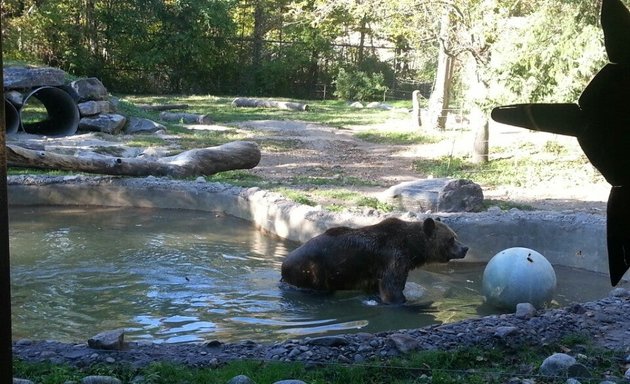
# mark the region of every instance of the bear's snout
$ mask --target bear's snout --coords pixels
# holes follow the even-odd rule
[[[467,252],[469,249],[468,247],[461,244],[462,243],[457,242],[455,248],[453,253],[452,251],[452,255],[451,259],[462,259],[466,256]]]

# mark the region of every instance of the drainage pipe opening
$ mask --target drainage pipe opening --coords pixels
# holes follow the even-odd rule
[[[66,92],[58,88],[52,87],[41,87],[28,94],[24,99],[23,105],[20,111],[20,117],[22,129],[27,133],[55,136],[65,136],[75,134],[78,128],[79,121],[80,117],[78,108],[73,98]]]

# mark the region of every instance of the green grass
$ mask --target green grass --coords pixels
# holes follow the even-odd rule
[[[567,159],[549,158],[549,159],[526,157],[502,159],[497,159],[481,165],[473,163],[464,158],[446,156],[438,159],[419,159],[414,162],[414,168],[419,174],[427,176],[460,178],[469,179],[484,186],[494,187],[505,185],[524,187],[541,182],[547,182],[559,178],[571,178],[582,181],[593,177],[593,173],[590,165],[585,157],[574,159]]]
[[[343,128],[352,125],[364,125],[381,123],[392,117],[407,117],[407,112],[387,111],[375,109],[359,109],[350,107],[345,101],[332,100],[320,101],[311,101],[290,100],[307,103],[310,110],[301,112],[267,108],[238,108],[231,105],[233,97],[219,97],[207,95],[179,96],[139,96],[127,95],[122,96],[122,100],[128,103],[143,104],[186,104],[190,107],[186,111],[191,113],[208,114],[216,123],[225,123],[255,120],[298,120],[319,123],[339,128]],[[397,101],[392,103],[396,107],[406,108],[410,102],[406,101]],[[160,114],[144,112],[155,119]]]
[[[434,136],[418,133],[408,132],[392,132],[372,130],[358,133],[354,135],[354,136],[362,140],[374,143],[394,145],[405,145],[422,144],[435,143],[441,141],[441,138]]]
[[[587,357],[579,362],[586,365],[597,383],[608,373],[619,376],[623,374],[620,363],[624,353],[600,349],[589,345],[589,339],[576,335],[567,337],[558,343],[512,349],[499,347],[491,348],[463,348],[452,351],[423,351],[407,355],[403,358],[349,365],[331,362],[314,367],[299,363],[288,363],[257,361],[235,361],[217,368],[195,368],[164,363],[156,363],[140,369],[124,365],[108,365],[81,369],[47,363],[27,363],[19,361],[14,361],[14,376],[32,380],[37,383],[64,383],[70,381],[79,382],[84,377],[90,375],[114,376],[124,383],[223,383],[238,375],[245,375],[258,383],[269,383],[285,379],[299,379],[311,384],[324,383],[370,384],[375,383],[430,383],[434,384],[485,383],[506,383],[513,377],[534,378],[537,383],[564,383],[566,378],[553,378],[537,376],[537,369],[545,358],[555,352],[569,350],[572,355],[579,353]],[[523,369],[530,372],[522,373]]]

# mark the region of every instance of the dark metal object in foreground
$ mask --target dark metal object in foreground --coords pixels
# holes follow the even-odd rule
[[[620,0],[603,0],[601,18],[606,50],[611,63],[605,65],[590,82],[580,97],[577,104],[522,104],[498,107],[492,110],[492,118],[496,121],[540,131],[566,135],[576,136],[583,150],[591,162],[602,174],[612,186],[607,208],[607,235],[610,278],[613,286],[617,285],[630,266],[630,153],[630,114],[628,110],[630,103],[630,13]]]

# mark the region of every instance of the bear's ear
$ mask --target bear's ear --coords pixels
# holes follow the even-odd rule
[[[441,222],[441,218],[439,217],[438,217],[434,220],[440,222]]]
[[[432,218],[428,218],[424,220],[422,228],[424,233],[427,237],[432,237],[433,234],[435,230],[436,225],[434,220]]]

